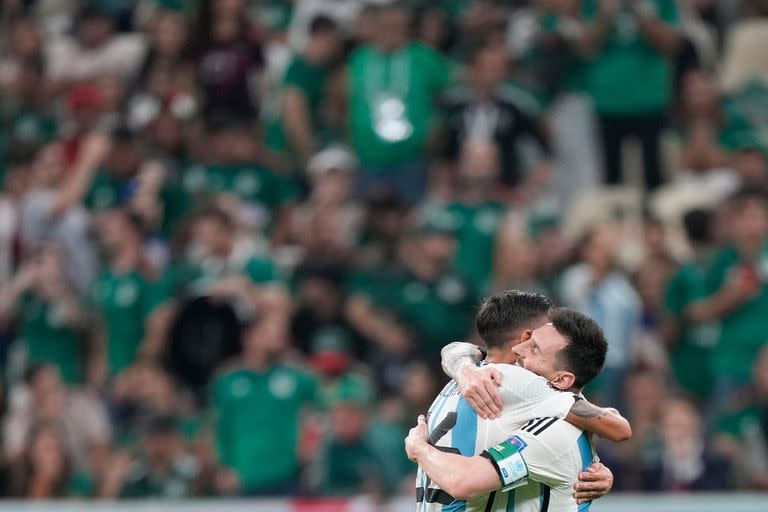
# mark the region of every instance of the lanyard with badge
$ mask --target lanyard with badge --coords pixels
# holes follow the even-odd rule
[[[407,116],[407,110],[405,102],[410,88],[410,53],[407,46],[396,53],[391,55],[375,56],[365,69],[364,84],[366,101],[371,107],[373,129],[381,140],[391,143],[401,142],[409,137],[413,132],[414,128]],[[386,67],[389,65],[391,73],[386,81]]]

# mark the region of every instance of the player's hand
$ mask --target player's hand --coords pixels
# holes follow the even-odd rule
[[[482,419],[494,419],[500,417],[503,407],[503,403],[497,387],[502,383],[502,374],[493,367],[483,367],[479,368],[470,364],[465,364],[459,371],[456,379],[462,395]]]
[[[600,498],[605,495],[611,490],[613,483],[613,474],[606,466],[598,462],[593,464],[586,471],[578,473],[579,481],[574,486],[575,492],[573,496],[579,504]]]
[[[410,460],[416,462],[421,449],[427,444],[429,435],[425,415],[419,415],[417,421],[417,425],[409,431],[409,433],[405,440],[405,449]]]

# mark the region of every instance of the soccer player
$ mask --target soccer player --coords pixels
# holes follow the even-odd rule
[[[589,503],[579,504],[571,490],[580,472],[587,471],[595,458],[589,436],[577,427],[556,417],[546,417],[530,420],[507,440],[485,450],[479,455],[465,457],[453,450],[431,446],[424,417],[420,416],[417,424],[406,440],[406,452],[431,479],[433,484],[456,500],[443,510],[480,510],[489,511],[512,510],[519,512],[572,512],[588,510]],[[518,364],[541,375],[555,386],[561,383],[570,384],[566,389],[577,392],[599,372],[607,345],[601,331],[588,317],[566,309],[556,309],[549,314],[552,322],[536,330],[527,341],[513,348]]]
[[[573,496],[572,488],[580,472],[587,471],[596,456],[587,433],[559,418],[542,418],[530,421],[505,441],[471,457],[445,452],[429,444],[425,417],[421,415],[406,439],[406,448],[409,458],[418,463],[440,488],[458,500],[480,505],[483,510],[513,510],[517,512],[583,512],[589,509],[590,502],[579,504]]]
[[[438,446],[443,450],[466,455],[474,455],[504,440],[530,420],[545,417],[564,417],[571,408],[579,415],[570,414],[569,419],[610,439],[621,440],[629,435],[628,424],[618,414],[595,407],[583,400],[578,401],[579,406],[574,408],[574,394],[557,390],[566,390],[573,386],[576,374],[567,368],[552,372],[550,382],[519,367],[504,365],[491,367],[497,383],[504,374],[499,411],[503,406],[503,413],[494,412],[491,416],[483,413],[478,417],[467,400],[461,397],[462,379],[449,383],[431,406],[429,424],[430,444]],[[604,339],[599,328],[588,318],[568,310],[556,310],[563,333],[552,325],[542,325],[548,322],[547,312],[551,303],[540,295],[510,291],[497,294],[486,300],[477,316],[478,331],[489,347],[489,362],[512,363],[516,358],[511,348],[531,338],[534,329],[553,352],[570,346],[569,354],[582,353],[581,360],[595,362],[578,371],[580,379],[590,380],[600,371],[605,355]],[[417,484],[417,500],[429,510],[439,510],[443,505],[452,507],[443,510],[485,509],[488,500],[470,503],[458,502],[447,492],[438,486],[420,469]],[[582,489],[578,498],[589,499],[601,496],[611,488],[612,476],[606,468],[596,465],[586,476],[591,482],[580,483],[588,488]],[[466,355],[447,362],[447,366],[466,362]],[[577,344],[570,341],[576,336]]]

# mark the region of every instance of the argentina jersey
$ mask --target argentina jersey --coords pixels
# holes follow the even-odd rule
[[[492,511],[536,512],[588,512],[591,503],[583,503],[579,505],[573,497],[573,486],[578,480],[578,472],[587,470],[596,458],[589,435],[566,421],[555,418],[540,418],[529,422],[519,430],[508,440],[483,453],[495,466],[501,477],[505,462],[500,454],[518,452],[523,456],[528,470],[528,481],[526,485],[503,492],[494,492],[489,495],[488,506],[485,510]],[[508,447],[516,450],[507,450]]]
[[[554,390],[546,380],[522,368],[509,365],[493,365],[502,375],[502,384],[499,389],[504,406],[501,417],[493,420],[484,420],[479,417],[460,393],[458,384],[454,381],[449,382],[438,395],[429,410],[428,417],[429,443],[441,450],[466,456],[478,455],[488,448],[509,438],[511,434],[521,428],[527,421],[543,417],[564,417],[574,402],[573,394]],[[416,482],[417,510],[435,512],[455,512],[496,510],[487,508],[489,500],[488,496],[469,501],[457,500],[441,489],[419,468]],[[491,503],[497,503],[494,495]]]

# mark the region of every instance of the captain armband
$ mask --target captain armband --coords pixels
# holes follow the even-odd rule
[[[525,460],[520,452],[521,448],[519,443],[521,440],[516,436],[510,439],[492,447],[482,453],[481,456],[491,461],[499,476],[502,484],[502,491],[507,491],[525,485],[528,478],[528,469]]]

